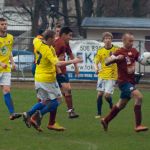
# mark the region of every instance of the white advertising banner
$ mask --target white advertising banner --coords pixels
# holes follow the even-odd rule
[[[104,44],[95,40],[74,40],[70,41],[70,46],[74,55],[77,56],[79,56],[83,58],[83,63],[78,64],[79,69],[80,73],[78,77],[75,77],[74,71],[74,67],[73,65],[67,66],[67,71],[70,79],[73,80],[97,80],[97,75],[95,73],[93,65],[93,60],[96,53],[98,49],[104,46]],[[116,42],[112,44],[119,46],[122,46],[122,43],[120,42]]]

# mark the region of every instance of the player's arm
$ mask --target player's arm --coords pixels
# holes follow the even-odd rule
[[[107,66],[111,64],[116,63],[116,61],[124,59],[124,56],[122,55],[114,56],[116,55],[111,55],[110,57],[106,58],[105,63],[106,67]]]
[[[95,73],[98,74],[99,70],[98,64],[97,63],[93,63],[95,64],[93,65],[95,70]]]
[[[48,50],[44,53],[42,54],[46,56],[44,57],[47,57],[52,64],[56,65],[56,67],[66,66],[71,64],[75,64],[79,63],[83,61],[81,58],[75,58],[71,60],[65,61],[59,61],[59,60],[56,55],[55,57],[52,52],[53,51]]]
[[[16,65],[14,61],[12,53],[11,52],[10,58],[10,62],[12,66],[12,69],[15,70],[16,69]]]
[[[99,65],[97,64],[101,63],[101,58],[100,51],[98,50],[96,55],[95,56],[93,62],[95,63],[93,64],[95,71],[95,73],[98,74],[99,70]]]
[[[77,77],[79,75],[79,71],[77,63],[74,63],[75,73]],[[72,49],[70,49],[68,54],[70,59],[73,60],[75,58],[71,50]]]
[[[58,61],[56,64],[56,66],[60,67],[61,66],[66,66],[71,64],[75,64],[83,62],[84,61],[80,58],[76,58],[66,61]]]

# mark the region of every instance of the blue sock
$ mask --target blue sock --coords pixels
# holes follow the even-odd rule
[[[39,110],[45,107],[46,105],[41,102],[37,103],[31,108],[32,109],[27,112],[28,114],[28,115],[32,116],[36,111],[37,110]]]
[[[14,113],[14,107],[12,99],[10,93],[6,93],[5,95],[4,93],[4,97],[5,103],[8,109],[10,114]]]
[[[107,99],[106,97],[106,100],[109,104],[110,110],[113,106],[112,97],[108,97]]]
[[[101,115],[102,111],[102,107],[103,101],[102,100],[102,96],[98,96],[97,101],[97,107],[98,115]]]
[[[54,111],[58,106],[59,104],[60,103],[56,100],[58,99],[53,99],[55,100],[50,100],[45,107],[41,110],[40,111],[40,112],[42,116],[48,112]]]

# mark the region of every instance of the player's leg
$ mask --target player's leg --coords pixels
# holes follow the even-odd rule
[[[62,93],[64,97],[67,107],[69,115],[69,118],[75,118],[79,117],[79,115],[75,113],[73,103],[72,93],[71,90],[71,86],[69,82],[69,79],[67,74],[63,74],[61,77],[61,79],[59,81],[61,84]]]
[[[135,101],[134,107],[135,119],[135,131],[137,132],[144,131],[148,130],[148,127],[143,126],[142,124],[141,126],[142,120],[142,113],[141,108],[143,96],[140,91],[136,89],[136,91],[135,89],[132,93],[132,95]]]
[[[115,118],[120,111],[121,110],[124,108],[125,108],[125,107],[128,102],[128,100],[126,99],[121,99],[116,103],[118,104],[114,105],[109,114],[105,117],[101,119],[101,124],[102,124],[105,131],[107,131],[108,127],[108,125],[111,121],[111,120]]]
[[[120,100],[116,103],[118,104],[114,105],[109,114],[105,117],[101,119],[101,122],[105,131],[107,130],[109,122],[114,118],[115,118],[120,111],[121,110],[124,108],[130,99],[131,97],[131,93],[133,89],[131,87],[133,86],[129,83],[123,83],[125,84],[121,84],[119,87],[121,91]]]
[[[97,82],[97,92],[98,90],[97,99],[97,116],[96,114],[95,118],[100,118],[100,117],[102,114],[102,109],[103,99],[102,101],[104,90],[104,80],[103,80],[99,78]]]
[[[104,96],[106,101],[108,102],[110,109],[113,107],[112,94],[113,94],[116,81],[114,80],[105,80],[105,92]]]
[[[37,97],[41,99],[42,101],[42,98],[46,99],[50,99],[50,100],[54,99],[58,99],[56,100],[60,103],[62,99],[62,96],[59,86],[57,82],[53,82],[55,83],[35,83],[36,87],[37,89],[37,87],[41,87],[43,89],[40,93],[40,90],[37,94]],[[50,110],[50,114],[49,123],[47,127],[49,129],[54,130],[61,131],[65,130],[65,128],[61,126],[56,122],[57,106],[56,109]],[[45,109],[45,114],[46,112],[46,107]]]
[[[21,114],[17,113],[15,113],[13,101],[10,93],[11,78],[11,73],[3,73],[0,79],[0,84],[2,87],[3,94],[4,100],[10,114],[10,115],[9,119],[12,120],[16,119],[17,118],[21,117]]]

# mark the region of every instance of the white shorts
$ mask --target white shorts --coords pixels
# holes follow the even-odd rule
[[[5,73],[0,73],[0,85],[6,85],[10,86],[11,84],[11,73],[9,72],[3,72]]]
[[[38,82],[35,81],[35,88],[37,92],[37,97],[40,99],[45,101],[46,100],[51,100],[62,97],[62,96],[59,86],[57,82],[52,83],[48,83]]]
[[[116,80],[108,80],[100,79],[99,77],[97,84],[97,91],[100,91],[106,93],[113,94],[116,83]]]

